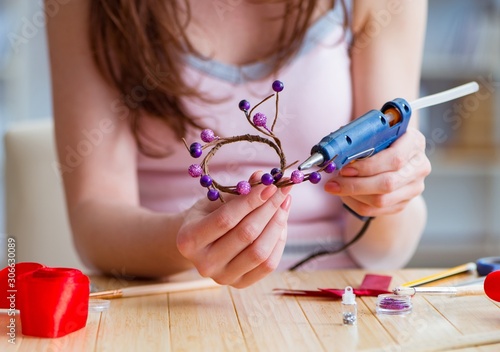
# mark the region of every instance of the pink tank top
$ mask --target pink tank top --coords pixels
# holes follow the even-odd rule
[[[274,77],[267,76],[268,65],[262,63],[238,67],[192,57],[187,58],[185,70],[185,79],[210,97],[222,101],[211,104],[193,100],[185,101],[187,108],[195,115],[203,118],[202,123],[215,131],[221,138],[249,133],[258,134],[250,125],[238,107],[239,100],[246,99],[253,106],[266,96],[273,93],[271,85],[275,79],[281,80],[286,88],[280,93],[278,121],[274,130],[282,142],[288,163],[305,160],[310,154],[311,147],[327,134],[350,121],[352,103],[348,33],[343,28],[343,18],[341,6],[337,6],[310,27],[300,52]],[[147,133],[168,144],[170,156],[160,159],[138,154],[138,178],[141,205],[154,211],[167,212],[179,212],[189,207],[201,197],[206,197],[206,189],[200,186],[199,180],[189,176],[187,170],[190,165],[200,161],[191,157],[182,142],[158,121],[149,118],[144,124]],[[286,248],[279,269],[285,269],[312,252],[327,248],[335,248],[342,244],[344,210],[338,197],[325,193],[322,186],[329,175],[323,173],[323,180],[317,185],[306,182],[293,187]],[[211,176],[224,185],[234,185],[241,180],[246,180],[254,171],[261,170],[268,172],[275,167],[279,167],[279,159],[274,150],[264,144],[241,142],[222,147],[210,161]],[[356,266],[345,251],[338,254],[322,257],[308,264],[304,268],[342,268]],[[270,121],[275,112],[275,100],[271,99],[259,107],[258,111],[265,113]],[[192,131],[187,138],[188,144],[200,140],[199,131]]]

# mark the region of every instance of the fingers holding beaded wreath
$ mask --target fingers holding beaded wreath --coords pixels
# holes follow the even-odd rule
[[[287,164],[285,154],[280,140],[274,131],[278,115],[279,94],[284,88],[283,82],[277,80],[272,83],[273,93],[266,97],[252,108],[250,102],[246,100],[241,100],[238,105],[239,109],[244,113],[249,124],[262,135],[255,135],[246,134],[230,137],[217,137],[212,129],[204,129],[200,134],[201,141],[205,143],[194,142],[189,145],[183,140],[191,156],[197,159],[203,157],[200,163],[190,165],[188,169],[189,175],[194,178],[198,178],[201,186],[207,188],[207,198],[212,201],[220,200],[224,201],[222,193],[245,195],[249,193],[251,188],[259,184],[274,185],[279,188],[301,183],[308,181],[315,185],[321,181],[321,172],[332,173],[335,169],[335,164],[330,161],[321,166],[318,170],[306,173],[297,169],[292,171],[289,177],[284,177],[286,171],[299,161]],[[250,181],[242,180],[232,186],[225,186],[214,180],[209,171],[209,164],[210,160],[220,148],[227,144],[234,143],[244,141],[265,144],[273,149],[279,157],[279,165],[268,172],[264,173],[258,181]],[[268,118],[263,112],[254,112],[261,104],[274,97],[276,106],[274,118],[270,127]]]

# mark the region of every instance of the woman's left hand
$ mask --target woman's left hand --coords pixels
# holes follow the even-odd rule
[[[424,180],[431,170],[431,164],[425,153],[425,138],[421,132],[414,128],[408,127],[407,131],[388,148],[369,158],[346,165],[339,173],[325,184],[325,191],[341,197],[342,201],[359,215],[372,217],[397,213],[403,210],[409,201],[421,194],[424,189]]]

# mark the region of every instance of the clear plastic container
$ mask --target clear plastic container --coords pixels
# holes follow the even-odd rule
[[[90,299],[89,302],[89,312],[102,312],[108,310],[110,306],[110,302],[109,300],[99,299]]]
[[[377,314],[394,315],[403,315],[408,314],[412,311],[412,307],[411,296],[407,295],[382,294],[377,297],[376,310]]]

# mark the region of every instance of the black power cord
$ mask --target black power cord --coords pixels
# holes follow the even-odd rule
[[[320,256],[325,255],[330,255],[338,253],[343,251],[352,245],[360,239],[365,233],[368,228],[370,223],[373,219],[373,217],[364,217],[364,223],[362,227],[358,233],[351,240],[340,247],[336,249],[328,250],[320,250],[311,254],[305,258],[295,264],[288,269],[289,271],[293,271],[313,259]]]

